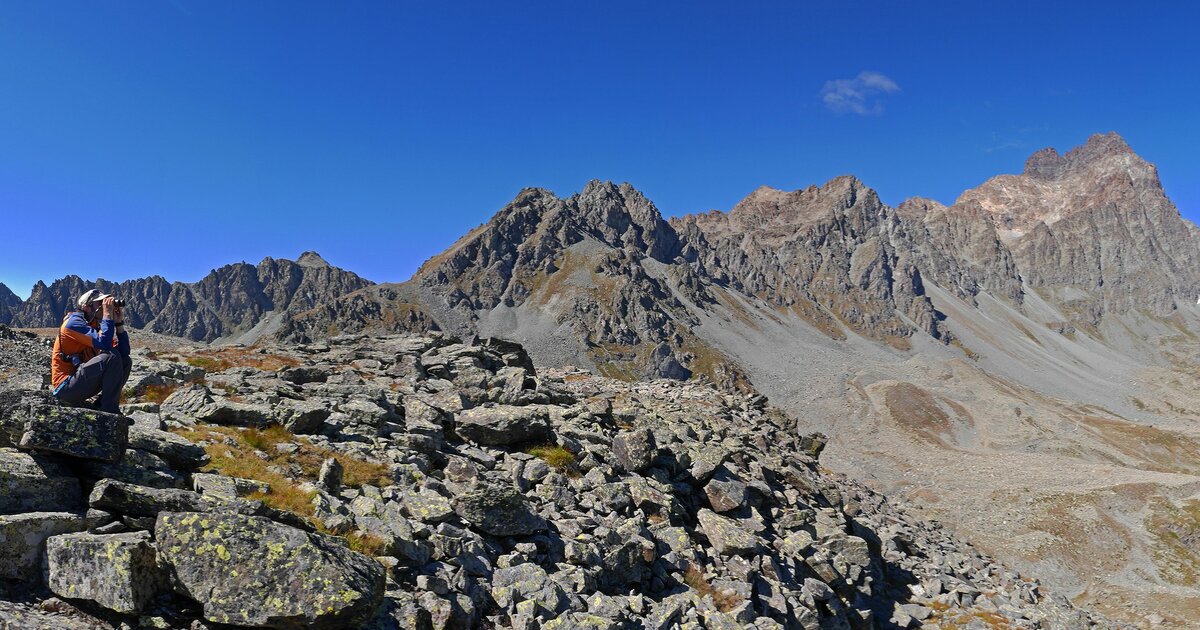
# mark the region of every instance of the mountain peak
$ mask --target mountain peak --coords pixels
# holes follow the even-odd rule
[[[1136,156],[1124,139],[1114,132],[1103,134],[1094,134],[1084,144],[1069,151],[1065,154],[1059,154],[1055,148],[1044,148],[1034,153],[1026,162],[1024,173],[1029,176],[1044,180],[1056,180],[1073,170],[1098,163],[1107,158],[1114,157]]]
[[[297,264],[308,267],[329,267],[332,266],[315,251],[305,251],[297,259]]]

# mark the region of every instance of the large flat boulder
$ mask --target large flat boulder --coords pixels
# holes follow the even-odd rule
[[[106,608],[125,614],[140,613],[147,603],[166,586],[165,576],[156,562],[156,551],[148,531],[126,533],[102,535],[83,532],[53,536],[47,539],[48,587],[56,594],[65,598],[90,600]]]
[[[125,451],[128,440],[128,421],[124,416],[80,408],[52,405],[35,405],[28,408],[23,432],[18,445],[21,449],[51,452],[78,458],[110,462],[119,462]]]
[[[103,479],[96,483],[88,499],[89,507],[135,517],[153,517],[164,511],[187,512],[220,512],[267,517],[303,529],[313,528],[303,518],[293,513],[273,508],[260,501],[242,498],[229,499],[181,489],[168,488],[160,489],[145,487],[110,479]]]
[[[129,428],[129,447],[156,454],[177,468],[189,470],[196,469],[208,463],[209,457],[203,448],[176,434],[160,430],[141,427],[136,425]]]
[[[53,405],[58,404],[49,391],[42,389],[31,390],[20,387],[9,387],[10,382],[6,380],[0,380],[0,447],[7,447],[16,448],[19,442],[32,406]]]
[[[221,397],[214,397],[204,386],[194,385],[176,390],[161,404],[160,413],[162,419],[188,424],[207,423],[243,426],[265,426],[273,421],[274,415],[267,406],[233,402]]]
[[[51,459],[42,455],[4,448],[0,448],[0,514],[11,514],[46,511],[73,511],[82,508],[82,499],[79,481]]]
[[[489,486],[457,496],[453,502],[454,511],[476,530],[496,536],[522,536],[544,531],[548,528],[546,521],[532,511],[528,502],[524,496],[509,486]]]
[[[461,437],[483,445],[499,446],[549,440],[551,431],[547,412],[542,408],[534,406],[521,407],[504,405],[497,405],[488,407],[476,407],[458,412],[455,416],[455,429]]]
[[[154,525],[160,560],[167,566],[180,593],[201,603],[205,618],[215,622],[267,628],[354,628],[373,614],[383,598],[385,579],[384,568],[377,561],[348,549],[329,537],[307,532],[260,517],[238,515],[162,512]]]
[[[169,463],[153,453],[132,448],[127,450],[121,462],[116,463],[89,461],[82,462],[80,469],[89,477],[96,479],[110,478],[131,484],[153,488],[182,488],[186,486],[184,475],[172,469]]]
[[[112,479],[101,479],[93,488],[88,500],[90,507],[130,516],[151,517],[163,511],[207,512],[225,503],[189,490],[169,488],[153,488],[136,485]]]
[[[0,516],[0,579],[11,579],[33,583],[41,581],[42,573],[41,568],[46,539],[52,536],[85,530],[88,524],[87,519],[83,514],[64,512],[34,512],[23,514]]]

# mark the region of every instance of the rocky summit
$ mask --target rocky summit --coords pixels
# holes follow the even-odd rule
[[[1112,627],[1111,621],[1076,607],[1033,577],[1006,567],[941,527],[918,519],[908,506],[824,469],[818,461],[825,438],[797,434],[795,422],[758,396],[720,390],[708,384],[667,380],[624,382],[572,368],[534,370],[520,345],[493,339],[461,341],[443,334],[375,336],[347,335],[307,344],[236,349],[214,358],[188,346],[139,349],[123,416],[61,406],[20,379],[7,379],[0,394],[0,421],[24,435],[94,426],[91,440],[0,441],[0,626],[15,628],[705,628]],[[45,351],[6,337],[0,357]]]

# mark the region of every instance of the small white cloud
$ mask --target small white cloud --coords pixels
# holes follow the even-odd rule
[[[820,93],[823,103],[832,111],[839,113],[851,112],[860,115],[877,115],[883,113],[883,105],[879,96],[900,91],[898,84],[884,74],[871,71],[863,71],[855,78],[826,81]]]

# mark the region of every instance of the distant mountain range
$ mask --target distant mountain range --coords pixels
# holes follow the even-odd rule
[[[115,283],[101,279],[91,283],[73,275],[55,281],[48,286],[40,281],[34,286],[29,299],[22,301],[0,283],[0,323],[21,327],[57,327],[65,311],[72,308],[78,296],[93,287],[126,299],[125,317],[130,326],[158,333],[182,337],[195,341],[211,341],[247,332],[283,318],[291,310],[305,310],[371,284],[353,273],[333,267],[314,252],[306,252],[295,261],[266,258],[256,266],[241,262],[215,269],[197,283],[170,282],[158,276]]]
[[[931,293],[940,292],[973,306],[982,293],[1033,316],[1037,328],[1097,330],[1106,315],[1140,312],[1166,319],[1195,304],[1200,293],[1200,230],[1181,216],[1165,195],[1153,166],[1136,156],[1118,135],[1098,135],[1064,156],[1049,148],[1031,156],[1022,175],[1001,175],[964,194],[950,207],[919,197],[892,209],[855,177],[838,177],[822,186],[789,192],[762,187],[727,212],[714,211],[665,221],[653,204],[631,186],[593,181],[580,193],[564,199],[542,189],[526,189],[490,220],[429,261],[405,284],[372,286],[294,316],[281,326],[282,337],[316,338],[330,331],[388,330],[439,327],[458,333],[516,335],[547,363],[575,362],[617,375],[685,377],[698,372],[719,380],[736,380],[742,366],[718,340],[720,327],[741,328],[757,317],[802,321],[834,340],[854,335],[906,349],[916,334],[951,344],[956,338]],[[1046,313],[1025,304],[1030,296],[1054,310]]]
[[[846,176],[794,192],[760,187],[733,208],[667,219],[632,185],[594,181],[566,199],[542,189],[526,189],[492,218],[425,263],[407,283],[375,285],[308,252],[298,259],[229,264],[195,284],[169,283],[160,277],[95,285],[128,298],[132,325],[197,341],[309,341],[344,333],[436,330],[510,338],[523,344],[539,365],[574,364],[622,379],[704,377],[726,387],[760,391],[796,418],[804,430],[824,430],[832,436],[823,463],[890,492],[902,493],[990,552],[1119,619],[1141,619],[1152,612],[1173,621],[1200,617],[1200,233],[1168,200],[1154,168],[1111,132],[1064,154],[1048,148],[1032,155],[1021,174],[995,176],[948,206],[918,197],[891,208],[857,178]],[[63,310],[90,284],[73,276],[35,289],[23,303],[0,284],[0,323],[56,327]]]

